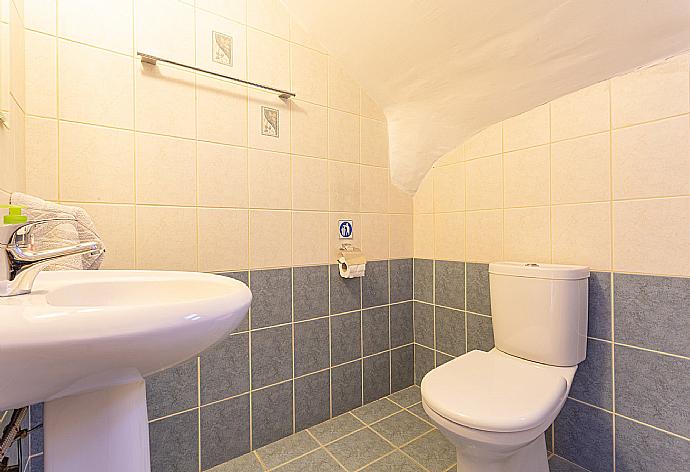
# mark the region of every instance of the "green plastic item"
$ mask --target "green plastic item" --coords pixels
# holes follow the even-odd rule
[[[22,214],[23,207],[18,205],[0,205],[0,208],[9,208],[9,213],[3,217],[3,224],[13,224],[24,223],[28,221],[27,216]]]

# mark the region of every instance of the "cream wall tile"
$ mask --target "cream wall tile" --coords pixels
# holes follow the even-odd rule
[[[7,23],[0,22],[0,60],[3,66],[0,70],[0,110],[8,110],[10,97],[9,86],[9,78],[10,74],[9,67],[7,67],[7,63],[9,56],[10,44],[9,33],[9,24]]]
[[[329,225],[328,229],[329,241],[329,263],[336,263],[339,256],[340,248],[343,243],[349,243],[356,247],[362,248],[363,240],[362,219],[360,213],[342,212],[331,212],[329,215]],[[339,220],[347,220],[353,221],[353,228],[352,239],[348,240],[341,240],[339,233]]]
[[[413,196],[401,190],[391,181],[389,184],[389,213],[400,213],[409,214],[413,212]]]
[[[24,7],[25,13],[24,17],[25,27],[28,29],[54,35],[56,34],[56,0],[24,0]]]
[[[275,95],[266,93],[256,90],[249,90],[248,132],[248,145],[254,148],[272,151],[289,153],[291,145],[290,135],[291,121],[289,104]],[[271,117],[275,115],[276,110],[278,114],[278,123],[271,123]]]
[[[196,4],[197,8],[200,8],[216,14],[233,20],[242,23],[246,22],[247,8],[247,0],[196,0]]]
[[[429,171],[425,176],[413,198],[414,213],[432,213],[434,210],[433,204],[434,204],[434,186],[433,173]]]
[[[375,213],[362,214],[362,248],[368,260],[385,260],[389,258],[389,215],[384,213],[375,214]],[[411,230],[411,228],[406,229]]]
[[[324,160],[297,156],[292,156],[292,196],[293,200],[292,207],[298,210],[323,210],[327,211],[329,206],[328,189],[328,162]]]
[[[248,154],[249,162],[249,184],[250,208],[291,209],[291,180],[290,176],[291,164],[289,154],[270,152],[250,149]]]
[[[617,130],[613,132],[612,143],[613,194],[615,199],[663,196],[670,196],[690,193],[690,122],[687,115]]]
[[[463,161],[464,157],[463,146],[461,145],[452,150],[445,154],[434,163],[434,167],[438,167],[445,166],[458,163]]]
[[[197,75],[196,102],[197,136],[198,140],[210,141],[219,143],[246,146],[247,142],[247,87],[202,75]]]
[[[188,206],[196,205],[196,143],[191,140],[148,134],[136,133],[136,202],[142,204],[154,204]]]
[[[195,14],[193,6],[176,0],[140,0],[136,2],[137,8],[135,16],[135,50],[184,64],[195,65]],[[165,21],[161,21],[160,17],[164,11]]]
[[[333,59],[329,57],[328,72],[328,106],[334,108],[352,113],[359,114],[360,110],[360,89],[358,85]]]
[[[155,66],[136,63],[135,68],[136,74],[136,127],[137,131],[143,131],[187,138],[195,138],[196,134],[195,105],[195,78],[194,74],[182,69],[160,65]]]
[[[390,250],[389,254],[391,259],[400,258],[410,258],[414,256],[413,231],[413,216],[410,214],[390,214]]]
[[[552,263],[583,265],[589,266],[592,270],[611,270],[611,219],[610,202],[596,203],[556,206],[552,207]]]
[[[550,176],[550,149],[548,145],[504,154],[504,203],[506,207],[548,205],[550,198],[549,188]]]
[[[26,160],[27,176],[26,188],[28,193],[48,200],[58,200],[58,142],[57,121],[49,119],[26,117]]]
[[[282,38],[286,40],[290,38],[290,14],[282,3],[278,0],[247,0],[247,24],[252,27]]]
[[[247,149],[243,148],[202,142],[197,142],[198,173],[198,204],[202,206],[223,207],[248,207],[249,203],[248,190],[248,166]]]
[[[296,94],[299,99],[322,105],[327,105],[328,79],[328,56],[319,52],[313,50],[296,44],[291,44],[291,71],[292,91]]]
[[[246,270],[249,266],[248,262],[249,254],[249,223],[248,210],[242,209],[218,209],[198,208],[198,230],[199,234],[198,253],[199,271],[214,272],[240,270]]]
[[[15,191],[26,192],[26,162],[25,143],[26,139],[25,121],[26,117],[24,113],[14,100],[11,102],[10,116],[16,117],[12,125],[12,134],[14,153],[13,158],[11,162],[12,166],[11,173],[12,185],[11,189]]]
[[[322,53],[327,53],[323,46],[316,41],[313,36],[306,32],[304,29],[294,17],[290,17],[290,38],[291,42],[310,48]]]
[[[688,70],[688,55],[683,55],[658,65],[611,79],[612,124],[615,128],[672,116],[684,113],[688,113],[690,104],[690,88]]]
[[[133,96],[134,90],[132,72],[133,58],[62,40],[58,43],[59,65],[59,100],[60,118],[70,120],[129,129],[133,129]]]
[[[507,120],[503,124],[503,151],[511,151],[544,144],[548,143],[550,138],[549,108],[549,104],[545,104]]]
[[[293,254],[293,259],[292,264],[297,266],[301,265],[320,264],[324,264],[328,262],[329,251],[328,250],[328,213],[324,212],[292,212],[292,218],[293,244],[292,248]]]
[[[430,259],[434,258],[434,214],[415,214],[413,218],[414,257],[417,258]]]
[[[466,212],[466,253],[467,261],[472,262],[481,262],[488,263],[503,260],[503,210],[485,210],[483,211],[470,211]]]
[[[464,143],[464,155],[467,160],[499,154],[502,152],[503,140],[502,142],[503,123],[499,122],[486,128],[473,136]]]
[[[247,30],[244,25],[217,15],[197,9],[195,34],[196,40],[196,65],[201,69],[243,79],[247,78]],[[232,41],[230,57],[228,58],[227,53],[216,44],[216,33],[230,37]]]
[[[465,261],[465,211],[460,212],[440,213],[434,215],[435,254],[435,258],[440,260],[461,261]]]
[[[247,32],[247,77],[249,81],[269,86],[283,90],[291,89],[290,80],[290,51],[289,42],[266,33],[249,28]]]
[[[59,151],[60,199],[66,201],[124,203],[134,203],[134,132],[66,122],[59,122]]]
[[[250,268],[289,267],[292,263],[292,213],[288,211],[278,211],[250,210]]]
[[[607,132],[560,142],[551,144],[551,201],[556,204],[601,201],[610,199],[610,134]]]
[[[26,80],[25,75],[25,31],[23,23],[18,13],[16,8],[10,8],[10,17],[9,30],[10,34],[9,65],[10,75],[9,77],[10,93],[15,99],[21,108],[25,110],[25,100],[26,96],[25,87]]]
[[[655,274],[686,276],[690,274],[690,203],[690,197],[614,202],[614,271],[639,272]]]
[[[550,209],[548,206],[541,207],[506,209],[504,213],[504,258],[511,261],[538,262],[547,263],[551,261],[550,221]]]
[[[136,269],[175,270],[197,271],[197,208],[150,206],[139,205],[136,209]]]
[[[57,114],[57,80],[56,41],[55,37],[27,30],[25,34],[26,60],[26,110],[28,114],[55,118]]]
[[[551,102],[551,140],[556,141],[602,132],[610,129],[610,105],[609,82],[607,81],[583,89],[560,98]]]
[[[94,204],[77,204],[87,212],[92,219],[100,237],[103,241],[106,248],[106,252],[101,269],[135,269],[135,205]]]
[[[434,177],[434,212],[440,212],[461,211],[465,210],[465,163],[459,163],[451,165],[433,169],[432,173]]]
[[[9,130],[2,126],[0,126],[0,156],[3,156],[0,160],[0,189],[5,193],[11,192],[14,184],[12,181],[13,176],[11,160],[13,159],[14,150],[13,147],[13,135]]]
[[[388,157],[388,142],[387,127],[386,123],[366,118],[361,118],[361,163],[383,167],[388,167],[389,160]]]
[[[352,162],[360,162],[360,117],[349,113],[342,112],[337,110],[328,109],[328,158],[334,160]]]
[[[356,212],[360,211],[360,181],[359,166],[356,164],[328,161],[329,175],[329,207],[331,211]]]
[[[388,179],[389,181],[388,169],[368,166],[360,166],[361,190],[361,199],[360,210],[364,212],[383,213],[388,212]]]
[[[369,118],[380,121],[386,121],[386,118],[380,106],[366,93],[362,90],[360,95],[360,105],[361,115],[364,117]]]
[[[503,184],[502,155],[473,160],[466,163],[466,206],[467,210],[499,208],[503,207]]]
[[[132,2],[119,0],[99,0],[96,4],[91,0],[59,0],[57,29],[60,37],[127,54],[132,54],[133,44],[133,17]]]
[[[291,100],[291,124],[292,152],[301,155],[323,158],[327,158],[328,148],[328,109],[324,107],[306,102],[295,100]]]

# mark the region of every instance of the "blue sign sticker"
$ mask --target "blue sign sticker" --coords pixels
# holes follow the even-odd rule
[[[339,231],[340,239],[352,239],[353,227],[353,220],[339,220]]]

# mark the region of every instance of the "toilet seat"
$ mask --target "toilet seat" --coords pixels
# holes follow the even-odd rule
[[[546,366],[511,356],[496,350],[490,352],[472,351],[444,364],[428,373],[422,381],[421,388],[425,404],[440,416],[454,423],[478,430],[494,432],[514,432],[530,430],[538,426],[556,410],[561,408],[568,390],[568,381],[550,366]]]

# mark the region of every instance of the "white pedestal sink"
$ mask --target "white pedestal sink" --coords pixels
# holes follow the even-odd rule
[[[233,279],[201,273],[140,271],[61,271],[40,273],[30,294],[0,299],[0,411],[44,401],[45,472],[148,472],[150,468],[146,401],[143,377],[194,356],[222,338],[239,324],[246,314],[251,301],[251,293],[245,284]]]

